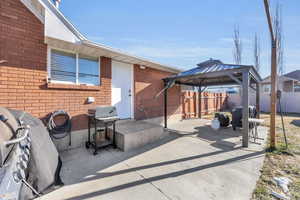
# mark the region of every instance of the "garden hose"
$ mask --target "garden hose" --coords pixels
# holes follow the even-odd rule
[[[58,110],[53,112],[49,115],[47,126],[50,136],[55,139],[60,139],[64,138],[69,135],[69,145],[71,145],[71,130],[72,126],[71,119],[68,113],[63,110]],[[57,117],[58,116],[64,116],[65,118],[65,122],[60,125],[56,124],[55,121],[55,117]]]

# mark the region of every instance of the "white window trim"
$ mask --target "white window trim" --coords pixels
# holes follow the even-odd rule
[[[79,61],[78,58],[79,60],[79,55],[80,54],[76,53],[76,84],[79,85]]]
[[[135,97],[134,99],[135,95],[135,89],[134,85],[135,87],[134,76],[134,65],[130,64],[132,65],[131,68],[131,118],[134,119],[135,119],[134,104],[135,106],[134,102],[136,101],[134,101]]]
[[[47,81],[51,83],[67,84],[78,85],[96,86],[100,86],[101,84],[101,65],[100,63],[102,58],[98,57],[98,68],[99,72],[98,76],[99,80],[99,84],[95,84],[79,83],[79,53],[77,52],[72,51],[63,49],[50,47],[48,45],[47,60],[47,68],[48,74]],[[65,81],[53,80],[51,78],[51,54],[52,50],[56,50],[68,53],[75,54],[76,56],[76,82]]]
[[[41,14],[43,13],[41,13],[35,8],[30,0],[20,0],[36,17],[41,21],[41,23],[45,24],[45,17]]]
[[[99,87],[102,83],[101,82],[101,59],[102,58],[98,57],[98,65],[99,75],[98,79],[99,77]]]

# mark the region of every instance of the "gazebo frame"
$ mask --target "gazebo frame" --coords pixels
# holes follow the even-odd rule
[[[260,83],[262,80],[260,76],[254,67],[249,65],[242,65],[224,64],[217,60],[210,60],[203,63],[198,64],[199,67],[189,70],[185,72],[182,72],[177,75],[168,77],[163,79],[165,87],[164,92],[164,127],[168,129],[168,89],[174,85],[174,84],[191,86],[195,86],[199,87],[199,116],[201,119],[201,94],[203,91],[203,87],[205,88],[209,86],[234,85],[240,85],[242,89],[242,104],[243,108],[249,108],[249,90],[250,88],[256,91],[256,108],[259,118],[260,108]],[[242,122],[243,126],[242,145],[244,147],[248,147],[249,141],[249,109],[243,109],[243,118]]]

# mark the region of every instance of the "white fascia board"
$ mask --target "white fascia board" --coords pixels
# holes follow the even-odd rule
[[[38,18],[41,22],[42,23],[44,24],[45,20],[45,17],[32,5],[32,1],[30,0],[20,0],[25,6],[26,7]]]
[[[71,31],[67,28],[57,16],[50,11],[46,9],[45,14],[45,36],[48,37],[57,38],[57,39],[73,43],[80,42],[81,40]]]
[[[125,57],[126,57],[130,60],[134,61],[136,62],[133,64],[139,63],[145,63],[146,66],[155,68],[174,73],[178,73],[182,71],[182,70],[175,67],[168,66],[139,57],[132,55],[129,54],[120,50],[115,49],[90,41],[79,32],[72,23],[68,21],[65,17],[50,1],[51,0],[38,0],[45,8],[46,9],[45,14],[45,22],[46,26],[50,26],[48,27],[44,28],[50,30],[49,34],[48,36],[46,31],[46,37],[55,38],[69,42],[77,43],[78,42],[84,45],[86,45],[92,47],[99,48],[105,51],[107,51],[113,54],[118,55]],[[74,40],[67,31],[62,31],[61,27],[56,27],[61,25],[57,22],[56,22],[51,21],[54,23],[47,24],[50,17],[51,20],[51,14],[54,14],[60,21],[64,26],[78,38],[78,40]]]
[[[156,68],[166,71],[174,73],[177,73],[183,71],[179,69],[178,68],[165,65],[155,62],[136,56],[129,54],[123,51],[112,48],[101,44],[95,43],[91,41],[87,40],[83,40],[81,44],[86,45],[91,47],[98,48],[107,51],[111,52],[112,54],[116,54],[122,57],[126,57],[128,60],[132,60],[133,64],[144,63],[146,63],[143,65],[150,67],[157,66]]]
[[[53,4],[50,0],[38,0],[40,3],[45,9],[47,11],[54,14],[61,22],[62,24],[80,40],[86,40],[87,38],[80,33],[70,21],[66,19],[66,18]],[[54,28],[58,28],[56,27],[51,27]],[[45,20],[47,20],[46,18]]]

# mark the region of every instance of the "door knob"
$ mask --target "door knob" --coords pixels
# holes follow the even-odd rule
[[[128,90],[129,96],[128,94],[129,98],[131,95],[131,89]]]

